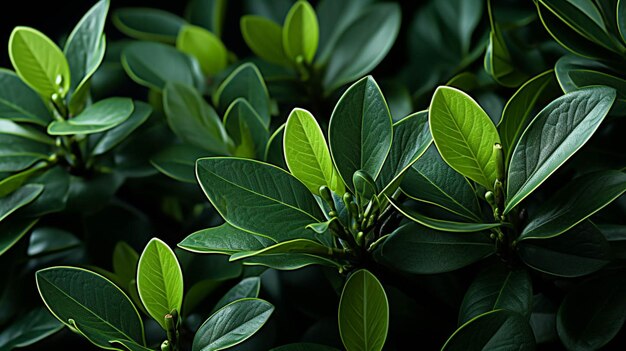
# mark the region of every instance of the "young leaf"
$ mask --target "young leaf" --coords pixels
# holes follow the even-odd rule
[[[264,154],[269,137],[269,132],[262,119],[248,102],[243,98],[236,98],[226,111],[224,117],[224,124],[228,133],[231,137],[235,147],[233,154],[239,157],[261,159]]]
[[[454,351],[500,349],[505,350],[531,351],[535,349],[535,339],[532,330],[525,317],[517,313],[501,309],[482,314],[469,321],[456,330],[441,349],[443,351]]]
[[[110,281],[99,274],[79,268],[69,267],[52,267],[37,271],[36,279],[38,290],[45,304],[58,320],[70,327],[76,329],[90,341],[101,348],[111,348],[111,341],[121,340],[142,345],[145,343],[144,338],[143,323],[136,309],[126,295]]]
[[[353,174],[352,181],[354,189],[354,194],[356,198],[357,205],[361,207],[365,206],[374,196],[378,194],[378,189],[376,183],[372,177],[368,173],[361,170],[358,170]]]
[[[342,96],[335,107],[330,120],[329,131],[329,137],[330,149],[334,163],[344,182],[349,188],[353,189],[352,178],[354,172],[361,170],[367,172],[374,180],[378,175],[391,148],[392,138],[392,121],[390,113],[381,91],[372,77],[368,76],[353,84]]]
[[[312,237],[311,231],[305,228],[310,223],[323,221],[324,217],[313,196],[302,183],[285,171],[275,166],[252,160],[225,157],[223,158],[204,158],[197,161],[196,171],[199,182],[203,190],[216,209],[228,223],[236,227],[274,239],[278,242],[291,239]]]
[[[283,44],[283,28],[279,25],[272,21],[263,17],[254,15],[246,15],[241,18],[240,26],[243,37],[246,43],[253,53],[268,62],[284,66],[289,66],[289,61],[284,51]]]
[[[174,82],[170,82],[165,85],[163,92],[163,105],[168,124],[174,133],[184,142],[204,149],[217,154],[224,155],[229,154],[228,143],[228,135],[219,117],[213,108],[206,102],[198,91],[188,85]]]
[[[318,23],[315,11],[309,3],[304,0],[300,0],[293,5],[286,17],[282,33],[282,38],[284,50],[288,58],[297,63],[299,56],[305,63],[311,63],[317,50],[319,35]]]
[[[487,233],[483,232],[473,233],[454,233],[438,231],[413,223],[407,223],[394,231],[377,249],[375,253],[375,260],[398,270],[414,274],[434,274],[452,271],[469,265],[493,253],[495,248]]]
[[[48,127],[48,134],[53,135],[62,135],[85,134],[97,133],[109,130],[119,125],[128,119],[131,115],[134,108],[133,101],[128,98],[123,98],[115,97],[99,101],[85,109],[77,116],[67,120],[59,121],[53,121]]]
[[[353,273],[346,282],[343,289],[339,305],[339,329],[342,341],[347,351],[381,351],[386,341],[389,323],[389,305],[384,288],[375,276],[364,268]]]
[[[183,278],[182,271],[175,254],[166,243],[154,237],[146,246],[139,260],[137,268],[137,287],[139,295],[144,306],[150,315],[163,329],[167,330],[165,316],[175,310],[179,313],[181,313],[182,302],[183,298]]]
[[[244,63],[236,69],[222,82],[213,96],[214,105],[218,107],[220,112],[224,113],[234,100],[241,97],[245,98],[259,115],[262,119],[265,126],[269,128],[270,118],[270,111],[269,94],[262,76],[257,67],[251,63]]]
[[[208,76],[212,76],[223,70],[228,65],[228,51],[220,39],[212,33],[201,27],[190,25],[184,25],[179,33],[176,42],[176,46],[179,50],[192,56],[197,59],[204,74]]]
[[[120,31],[129,36],[141,40],[158,41],[170,44],[174,44],[180,30],[187,22],[178,16],[168,12],[156,9],[148,8],[122,8],[116,10],[113,14],[112,19],[113,23]]]
[[[12,213],[34,201],[44,190],[44,186],[40,184],[28,184],[21,187],[8,195],[1,198],[0,207],[0,223]]]
[[[263,249],[276,243],[273,239],[241,230],[227,223],[218,226],[201,230],[191,234],[178,244],[179,247],[188,251],[199,253],[210,253],[231,255],[243,251],[254,251]]]
[[[45,98],[50,99],[52,95],[56,93],[63,97],[68,92],[70,85],[70,72],[67,60],[58,46],[42,33],[34,29],[27,27],[16,27],[11,34],[9,41],[9,55],[14,68],[19,76],[30,86]]]
[[[246,340],[258,331],[268,320],[274,309],[272,305],[264,300],[252,298],[244,298],[231,303],[222,308],[209,317],[200,327],[196,333],[193,342],[192,351],[217,351],[229,348]]]
[[[583,146],[599,126],[613,104],[616,94],[614,89],[606,87],[590,87],[567,94],[553,101],[537,115],[520,138],[512,154],[508,172],[507,189],[507,198],[504,214],[508,213],[541,184],[578,150]]]
[[[49,110],[36,92],[27,85],[13,72],[9,70],[0,68],[0,118],[7,119],[18,122],[32,123],[43,126],[47,125],[51,118]]]
[[[459,90],[449,87],[441,86],[434,93],[429,110],[429,122],[434,141],[443,159],[456,171],[480,184],[488,189],[493,189],[498,167],[494,150],[494,144],[499,143],[500,138],[496,129],[488,115],[470,96]]]
[[[212,311],[212,313],[233,302],[240,299],[247,298],[257,298],[260,290],[261,279],[258,277],[249,277],[242,280],[234,286],[217,302]]]
[[[342,180],[332,161],[331,156],[322,131],[314,117],[308,111],[297,108],[292,111],[287,120],[284,135],[284,157],[291,173],[306,185],[312,193],[319,195],[319,188],[324,185],[329,187],[334,192],[341,195],[346,191]]]
[[[0,350],[10,350],[17,348],[25,347],[33,344],[59,331],[63,326],[47,309],[40,307],[30,311],[20,317],[0,333]]]
[[[462,325],[481,314],[494,310],[502,309],[518,313],[524,316],[530,316],[532,305],[532,283],[529,274],[524,270],[511,270],[500,264],[496,264],[482,271],[471,284],[464,297],[460,308],[458,325]]]
[[[149,117],[152,113],[152,107],[147,103],[140,101],[133,101],[134,106],[132,114],[121,124],[109,130],[97,139],[97,142],[95,142],[92,151],[92,155],[100,155],[110,151],[126,139],[129,135],[143,124]]]
[[[534,215],[529,218],[529,222],[520,235],[520,240],[535,238],[550,238],[561,234],[595,213],[626,192],[626,173],[619,171],[598,171],[577,178],[562,188],[553,196],[543,203],[537,210]]]

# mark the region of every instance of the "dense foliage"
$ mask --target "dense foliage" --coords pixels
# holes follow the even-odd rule
[[[0,348],[196,351],[239,350],[311,351],[452,350],[615,350],[626,342],[626,160],[624,144],[626,105],[626,0],[431,0],[419,5],[369,0],[248,0],[190,0],[184,15],[151,8],[110,7],[109,0],[99,0],[63,38],[50,38],[33,27],[15,27],[7,45],[12,69],[0,69],[0,264],[5,269],[0,288]],[[225,22],[239,24],[238,42],[229,43]],[[103,32],[109,21],[113,32],[124,39],[110,40]]]

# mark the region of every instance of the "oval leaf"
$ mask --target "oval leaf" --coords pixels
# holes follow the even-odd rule
[[[191,234],[178,244],[179,247],[188,251],[200,253],[211,253],[232,255],[232,254],[243,251],[254,251],[263,249],[276,243],[273,239],[258,235],[238,229],[227,223],[216,227],[204,229]]]
[[[283,47],[282,34],[283,30],[281,26],[270,20],[260,16],[252,15],[246,15],[241,18],[240,26],[243,37],[246,43],[253,53],[265,60],[272,63],[285,66],[290,64],[288,59],[285,54]]]
[[[179,50],[196,58],[204,74],[208,76],[212,76],[226,68],[228,61],[228,53],[226,48],[220,39],[212,33],[201,27],[190,25],[184,25],[179,33],[176,42],[176,46]]]
[[[129,36],[138,39],[154,41],[160,41],[165,43],[174,44],[177,36],[181,28],[186,24],[185,20],[169,12],[150,8],[122,8],[116,10],[113,14],[112,19],[113,23],[120,31]]]
[[[50,113],[38,94],[27,85],[14,73],[6,69],[0,69],[0,117],[18,122],[23,122],[32,123],[44,126],[50,121]]]
[[[301,0],[294,4],[286,16],[282,34],[283,45],[286,55],[294,62],[298,62],[299,58],[309,64],[313,59],[317,50],[319,35],[318,23],[315,11],[307,1]]]
[[[220,113],[224,113],[234,100],[241,97],[245,99],[254,109],[258,113],[266,127],[269,127],[270,119],[270,111],[269,94],[261,73],[255,65],[251,63],[244,63],[236,69],[222,82],[213,96],[214,105],[219,108]]]
[[[55,135],[89,134],[102,132],[113,128],[119,125],[128,119],[131,115],[134,108],[133,101],[128,98],[123,98],[115,97],[102,100],[88,107],[77,116],[63,121],[53,121],[48,127],[48,134]]]

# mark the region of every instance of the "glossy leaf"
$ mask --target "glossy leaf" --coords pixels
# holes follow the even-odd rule
[[[37,93],[27,85],[13,72],[6,69],[0,69],[0,117],[18,122],[23,122],[32,123],[44,126],[50,121],[50,113]]]
[[[456,171],[480,184],[488,189],[493,189],[497,171],[496,156],[493,144],[500,143],[500,138],[497,131],[490,118],[478,104],[470,96],[459,90],[448,87],[439,87],[433,96],[429,110],[429,122],[435,145],[444,160]]]
[[[598,171],[577,178],[565,186],[540,206],[534,215],[529,218],[529,222],[523,230],[520,239],[541,238],[550,238],[561,234],[595,213],[626,192],[626,173],[619,171]]]
[[[219,38],[207,30],[201,27],[190,25],[184,25],[179,33],[176,42],[177,49],[194,57],[198,60],[200,66],[204,74],[208,76],[212,76],[226,68],[228,61],[228,52],[226,48]]]
[[[381,91],[372,77],[368,76],[353,84],[341,97],[332,114],[329,127],[329,141],[331,154],[336,167],[344,182],[349,188],[353,189],[352,178],[354,172],[361,170],[367,173],[375,180],[378,175],[391,148],[392,138],[392,121],[390,113]]]
[[[128,244],[124,241],[119,241],[115,246],[113,252],[112,261],[113,271],[124,285],[122,288],[128,291],[131,281],[136,280],[137,274],[137,267],[139,260],[139,254]]]
[[[193,342],[192,351],[216,351],[225,349],[231,347],[244,341],[250,337],[260,329],[267,321],[273,312],[274,308],[271,304],[263,300],[246,298],[238,300],[227,305],[216,312],[207,319],[200,327],[196,333]]]
[[[250,63],[245,63],[240,66],[231,73],[221,84],[213,96],[214,105],[218,107],[220,112],[224,113],[234,100],[240,97],[245,98],[259,115],[267,128],[270,122],[270,108],[268,91],[262,76],[257,67]]]
[[[183,141],[211,152],[223,155],[228,154],[228,136],[224,127],[219,117],[213,108],[206,102],[198,91],[187,85],[180,83],[170,82],[165,85],[163,92],[163,105],[168,123],[173,132]]]
[[[29,244],[27,252],[29,256],[41,255],[53,252],[57,252],[67,250],[78,247],[81,243],[74,235],[67,231],[58,229],[59,228],[37,226],[32,232],[29,239]]]
[[[245,98],[236,98],[226,111],[224,117],[224,125],[235,146],[232,154],[239,157],[261,159],[264,154],[269,137],[269,132],[262,119]]]
[[[315,265],[329,267],[335,270],[343,269],[342,265],[336,261],[315,255],[302,253],[280,253],[249,257],[243,260],[243,265],[254,266],[261,266],[284,271],[297,270],[308,266]]]
[[[594,272],[605,266],[611,259],[611,249],[605,237],[595,226],[588,221],[584,221],[558,236],[549,238],[524,239],[517,244],[519,256],[525,264],[539,271],[558,276],[575,277],[586,275]]]
[[[63,326],[49,311],[41,307],[32,310],[20,317],[0,333],[0,350],[10,350],[14,348],[26,347],[35,343],[59,331]]]
[[[39,161],[47,161],[52,151],[49,146],[22,137],[22,135],[12,134],[11,131],[18,132],[21,130],[20,126],[8,120],[0,120],[0,128],[7,129],[8,135],[4,131],[0,131],[0,172],[15,172],[22,171],[30,167]]]
[[[188,20],[192,23],[201,26],[210,31],[219,37],[222,35],[222,30],[227,4],[227,0],[193,0],[188,3],[185,13]]]
[[[255,256],[274,255],[288,253],[305,253],[317,255],[327,255],[333,250],[318,242],[307,239],[294,239],[292,240],[284,241],[256,251],[246,251],[235,253],[230,257],[230,261],[233,261]]]
[[[507,191],[508,196],[504,212],[506,214],[517,205],[543,182],[579,149],[583,146],[599,126],[611,107],[615,98],[615,90],[605,87],[591,87],[567,94],[553,101],[536,116],[522,135],[512,154],[508,172]]]
[[[242,34],[245,41],[254,54],[267,61],[276,64],[285,66],[289,66],[289,61],[285,53],[283,46],[283,27],[274,22],[261,16],[251,15],[246,15],[241,18],[240,25]]]
[[[171,13],[157,9],[147,8],[122,8],[116,10],[113,14],[112,19],[113,23],[120,31],[129,36],[137,39],[153,41],[158,41],[166,43],[174,44],[177,36],[181,28],[186,24],[185,20]]]
[[[368,73],[379,64],[391,48],[399,31],[401,19],[400,7],[396,4],[385,3],[370,6],[344,30],[337,40],[332,54],[329,58],[323,80],[323,84],[326,91],[330,92],[343,85]]]
[[[116,98],[102,100],[92,105],[87,108],[77,116],[63,121],[53,121],[48,127],[48,133],[52,135],[62,135],[85,134],[97,133],[109,130],[121,124],[130,117],[134,109],[133,101],[128,98]]]
[[[149,118],[153,111],[150,105],[141,101],[133,101],[134,106],[132,114],[126,120],[116,127],[109,130],[96,140],[92,153],[94,155],[101,155],[113,149],[129,137],[129,135],[143,124]]]
[[[460,308],[459,317],[459,325],[462,325],[481,314],[500,309],[516,312],[523,316],[530,316],[532,305],[532,282],[529,274],[524,270],[511,270],[500,264],[497,264],[482,271],[472,283],[465,294]]]
[[[9,41],[9,55],[12,63],[17,73],[27,84],[41,95],[48,99],[55,93],[64,96],[68,92],[70,85],[70,72],[67,60],[58,46],[42,33],[34,29],[27,27],[16,27],[11,34]]]
[[[337,349],[327,346],[318,344],[308,343],[295,343],[293,344],[289,344],[274,348],[269,351],[338,351]]]
[[[23,186],[11,193],[3,197],[0,203],[0,222],[7,218],[10,214],[34,201],[44,190],[44,186],[40,184],[28,184]]]
[[[305,228],[308,224],[325,220],[313,196],[303,184],[285,171],[274,166],[257,161],[233,158],[204,158],[197,161],[196,171],[199,182],[203,190],[216,209],[227,222],[236,227],[272,238],[279,242],[285,240],[311,237],[311,232]]]
[[[434,274],[452,271],[469,265],[493,253],[495,248],[487,233],[482,232],[474,233],[453,233],[438,231],[413,223],[408,223],[395,230],[376,250],[375,257],[377,261],[396,269],[413,274]]]
[[[618,30],[623,42],[626,44],[626,1],[622,0],[618,0],[617,5],[616,14],[617,20]]]
[[[261,279],[258,277],[249,277],[244,279],[230,289],[216,304],[213,309],[213,313],[214,312],[231,303],[237,300],[245,298],[257,298],[260,290]]]
[[[19,219],[17,220],[12,220],[2,221],[0,224],[0,229],[2,234],[0,237],[0,256],[6,252],[12,247],[31,230],[33,226],[37,223],[37,219],[34,220],[30,219]]]
[[[111,348],[111,342],[115,340],[121,340],[140,345],[144,344],[144,335],[142,321],[136,309],[126,295],[110,281],[98,274],[80,268],[66,267],[51,267],[36,272],[36,278],[38,290],[48,309],[64,324],[78,330],[95,345],[104,348]],[[99,291],[95,295],[94,291]]]
[[[319,188],[324,185],[329,187],[334,192],[341,195],[346,191],[342,180],[332,161],[331,156],[322,131],[314,117],[308,111],[297,108],[292,111],[287,120],[284,135],[284,157],[291,173],[308,187],[313,194],[319,195]]]
[[[367,270],[362,269],[355,272],[349,277],[344,286],[339,305],[339,330],[343,344],[348,351],[378,351],[382,350],[386,340],[389,324],[389,306],[384,288],[376,277]]]
[[[358,170],[353,174],[352,181],[354,189],[354,194],[356,197],[356,202],[359,207],[366,206],[369,201],[374,198],[375,195],[378,194],[378,189],[374,180],[368,173],[361,170]]]
[[[42,216],[46,214],[57,212],[64,210],[67,202],[70,184],[70,177],[67,171],[61,167],[57,166],[47,170],[40,174],[34,174],[33,177],[28,179],[28,182],[34,184],[40,184],[44,186],[44,190],[35,200],[20,211],[20,216],[34,218]]]
[[[294,62],[298,62],[298,58],[307,63],[312,62],[318,47],[319,33],[318,23],[315,11],[309,3],[304,0],[300,0],[294,4],[286,16],[282,33],[283,46],[286,55]]]
[[[191,234],[178,244],[178,246],[191,252],[225,254],[229,255],[243,251],[256,251],[272,245],[276,243],[273,239],[241,230],[227,223],[218,226],[201,230]]]
[[[176,180],[189,183],[195,183],[197,182],[195,174],[195,163],[197,159],[207,156],[207,151],[188,145],[173,145],[164,149],[153,157],[150,161],[152,165],[162,173]]]
[[[183,278],[182,271],[175,254],[166,243],[154,237],[146,246],[139,260],[137,268],[137,287],[139,295],[144,306],[152,318],[166,331],[165,316],[175,310],[180,313],[181,311],[183,296]]]
[[[446,342],[441,351],[469,350],[504,350],[513,349],[521,351],[529,351],[535,349],[535,340],[532,330],[525,317],[517,313],[505,310],[495,310],[478,316],[461,326]]]
[[[284,134],[285,124],[283,124],[278,128],[277,128],[271,136],[267,143],[264,158],[266,162],[273,164],[284,169],[288,169],[286,162],[284,158]]]

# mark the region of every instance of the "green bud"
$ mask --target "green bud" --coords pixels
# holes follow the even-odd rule
[[[492,206],[494,206],[496,205],[495,196],[493,192],[491,191],[487,191],[484,196],[485,196],[485,200]]]
[[[171,351],[171,349],[170,344],[168,340],[165,340],[161,345],[161,351]]]
[[[493,150],[495,154],[496,170],[496,178],[502,181],[506,178],[505,177],[504,152],[503,151],[502,145],[499,143],[495,143],[493,147]]]

